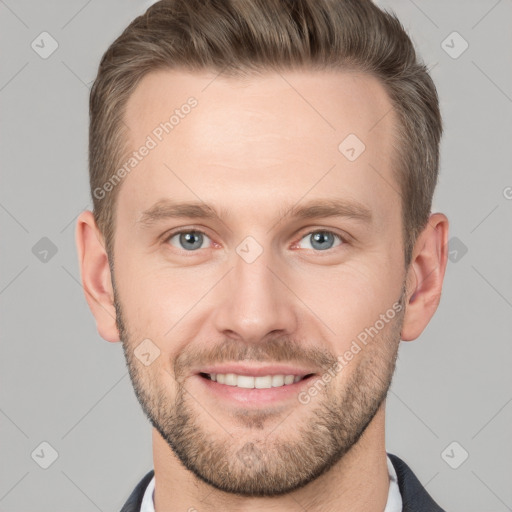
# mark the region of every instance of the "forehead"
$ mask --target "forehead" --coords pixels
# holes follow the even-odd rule
[[[295,203],[303,197],[310,199],[322,196],[351,198],[369,206],[383,220],[396,213],[398,189],[392,173],[392,158],[394,150],[393,130],[396,122],[391,103],[383,87],[376,78],[357,72],[311,71],[276,72],[243,79],[222,77],[214,73],[164,70],[147,74],[127,102],[125,121],[129,129],[129,147],[132,152],[145,145],[151,148],[124,180],[119,196],[120,208],[125,208],[124,215],[135,217],[155,203],[165,198],[199,200],[215,205],[229,204],[236,212],[238,205],[247,215],[282,210],[282,204]]]

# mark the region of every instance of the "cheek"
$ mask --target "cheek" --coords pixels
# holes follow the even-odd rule
[[[342,267],[318,270],[309,274],[302,272],[291,287],[309,309],[304,312],[311,322],[323,324],[329,328],[324,332],[336,342],[336,352],[342,350],[366,328],[371,326],[397,302],[400,296],[402,284],[401,275],[397,270],[385,265],[380,265],[375,262],[364,265],[360,261],[356,264],[347,264]]]
[[[214,274],[209,278],[192,269],[186,269],[170,268],[150,258],[129,258],[125,257],[116,262],[116,282],[126,322],[134,336],[142,339],[147,338],[154,339],[160,346],[162,350],[169,345],[169,340],[178,338],[182,339],[186,338],[185,327],[187,323],[197,312],[194,308],[218,277]]]

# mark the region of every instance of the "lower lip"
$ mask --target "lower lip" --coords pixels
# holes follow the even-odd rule
[[[313,375],[291,384],[278,387],[266,388],[259,389],[255,388],[249,389],[222,384],[204,377],[197,375],[196,377],[208,391],[222,398],[248,406],[255,405],[257,406],[277,403],[285,400],[289,400],[295,397],[298,401],[298,395],[301,390],[309,385],[314,377]]]

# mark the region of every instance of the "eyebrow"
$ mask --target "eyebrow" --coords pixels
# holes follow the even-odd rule
[[[372,224],[373,218],[372,211],[367,207],[359,202],[340,199],[315,199],[303,205],[291,205],[280,208],[278,220],[287,217],[305,220],[309,219],[333,217],[347,217],[368,224]],[[202,202],[175,202],[168,199],[159,201],[140,215],[136,223],[145,226],[150,226],[162,220],[174,218],[208,219],[221,220],[229,217],[231,213],[230,209],[221,208],[218,212],[214,207]]]

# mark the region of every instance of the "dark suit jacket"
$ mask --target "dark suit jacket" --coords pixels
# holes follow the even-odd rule
[[[421,484],[408,465],[397,456],[388,453],[391,460],[396,471],[398,483],[403,503],[403,512],[444,512],[444,510],[437,505]],[[147,486],[155,473],[153,469],[143,477],[134,490],[121,510],[121,512],[139,512],[143,496]]]

